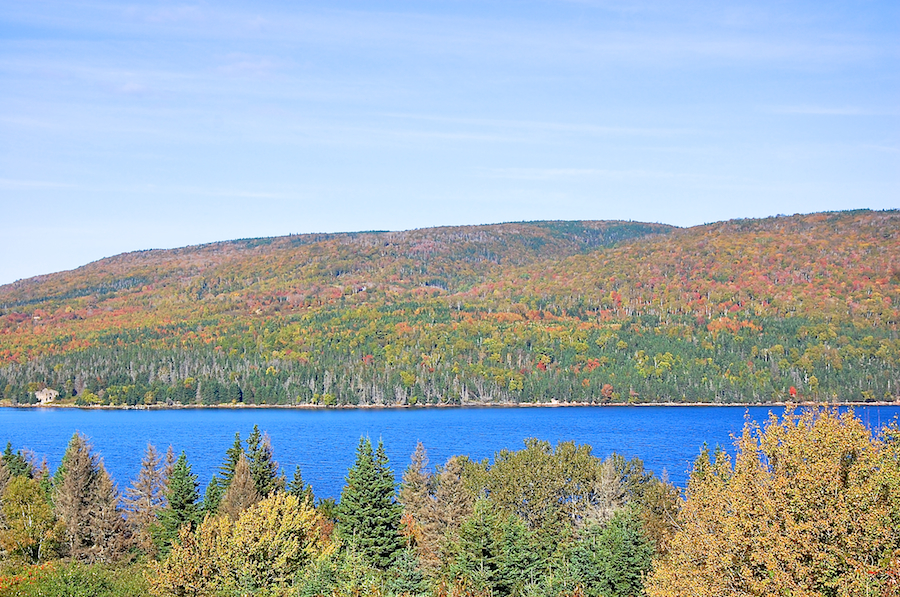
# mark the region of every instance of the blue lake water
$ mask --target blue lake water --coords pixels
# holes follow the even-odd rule
[[[270,435],[276,459],[290,478],[297,463],[318,497],[338,497],[361,435],[383,440],[391,465],[399,478],[419,440],[427,447],[431,465],[442,464],[452,455],[465,454],[476,460],[492,457],[497,450],[522,448],[524,438],[534,437],[551,442],[572,441],[593,446],[593,453],[603,458],[614,452],[643,459],[646,467],[660,475],[665,471],[671,481],[684,487],[691,465],[704,444],[724,446],[733,455],[733,435],[740,433],[747,417],[761,423],[772,413],[782,414],[782,407],[566,407],[562,408],[499,408],[336,410],[238,409],[157,410],[150,411],[12,408],[0,408],[0,449],[10,440],[16,449],[28,448],[47,461],[52,471],[57,467],[70,437],[77,431],[87,435],[121,490],[130,485],[138,472],[145,447],[150,442],[163,452],[170,444],[178,453],[184,449],[203,490],[239,431],[245,439],[255,423]],[[900,406],[856,407],[856,415],[871,428],[876,429],[900,416]]]

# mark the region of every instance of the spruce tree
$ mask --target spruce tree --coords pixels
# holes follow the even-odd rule
[[[202,513],[205,515],[214,515],[218,513],[221,502],[224,492],[221,482],[214,474],[206,489],[203,500],[202,507]]]
[[[244,451],[243,445],[239,431],[235,436],[233,444],[226,452],[226,456],[225,460],[219,469],[220,473],[220,478],[219,483],[223,490],[227,489],[235,473],[235,469],[240,458]]]
[[[570,572],[579,584],[585,588],[586,595],[633,595],[642,593],[644,580],[651,567],[654,552],[652,543],[645,534],[637,511],[631,507],[617,511],[605,527],[594,525],[585,530],[582,537],[571,549],[569,554]]]
[[[179,529],[183,526],[188,525],[192,528],[198,523],[200,514],[197,502],[199,498],[197,476],[192,473],[190,465],[187,460],[185,452],[182,451],[174,465],[167,484],[167,506],[159,513],[158,524],[155,528],[154,540],[161,552],[166,553],[171,545],[172,541],[177,538]]]
[[[221,501],[219,510],[233,519],[237,519],[241,512],[260,501],[262,497],[257,490],[251,471],[249,463],[245,455],[242,453],[235,469],[235,474]]]
[[[176,458],[173,447],[169,445],[166,452],[163,466],[164,494],[168,494],[168,480],[172,475],[176,461]]]
[[[164,472],[162,468],[162,459],[153,445],[148,443],[138,477],[127,490],[123,502],[128,515],[128,523],[136,537],[139,546],[146,552],[150,552],[152,547],[150,532],[151,527],[156,521],[157,514],[165,506],[165,485]]]
[[[427,582],[418,564],[418,559],[414,550],[407,547],[399,552],[392,567],[388,573],[387,587],[390,592],[396,595],[401,595],[405,597],[425,597],[429,594]]]
[[[287,493],[296,496],[301,503],[303,503],[308,500],[310,504],[314,504],[314,497],[312,489],[310,485],[305,483],[303,479],[300,465],[297,465],[292,479],[287,485],[286,489]]]
[[[33,472],[32,467],[20,450],[13,452],[11,442],[8,442],[6,447],[2,455],[2,461],[11,477],[18,476],[27,476],[31,477]]]
[[[381,569],[390,567],[399,551],[403,548],[403,539],[399,531],[402,508],[394,499],[395,491],[394,480],[381,441],[373,454],[371,442],[363,437],[358,445],[356,462],[348,473],[338,508],[337,534],[341,539],[356,546],[371,564]]]
[[[485,500],[480,500],[475,504],[472,514],[461,525],[455,539],[447,545],[447,571],[452,578],[465,580],[472,588],[486,592],[492,587],[495,576],[502,563],[501,547],[498,543],[498,532],[501,522],[496,510]]]
[[[471,493],[467,490],[463,476],[464,472],[465,457],[452,456],[438,475],[438,484],[435,493],[435,518],[438,528],[438,535],[442,536],[445,532],[454,532],[473,511],[474,499]]]
[[[122,516],[118,507],[119,495],[117,488],[106,471],[101,460],[95,485],[92,494],[92,508],[89,513],[94,548],[89,559],[92,561],[109,562],[116,560],[123,554],[131,539],[125,520]]]
[[[427,453],[422,443],[418,442],[410,463],[403,475],[399,495],[399,500],[403,506],[405,513],[410,514],[416,523],[421,525],[426,516],[426,512],[433,501],[432,482],[431,476],[428,471],[428,460]]]
[[[277,489],[283,489],[284,485],[283,480],[278,478],[278,465],[274,458],[270,440],[267,434],[262,434],[256,424],[247,440],[247,456],[250,469],[259,496],[266,497]]]
[[[117,491],[98,456],[94,455],[85,437],[76,432],[70,441],[60,467],[55,476],[53,487],[53,501],[57,515],[65,526],[67,543],[70,555],[75,558],[90,561],[109,561],[118,556],[124,546],[125,524],[117,508]]]

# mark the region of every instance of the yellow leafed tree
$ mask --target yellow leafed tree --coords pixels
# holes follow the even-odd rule
[[[798,415],[789,410],[780,420],[773,415],[762,428],[748,422],[737,444],[738,452],[733,466],[725,453],[702,454],[695,465],[667,555],[655,564],[646,590],[651,597],[706,596],[710,597],[788,595],[795,597],[888,595],[897,572],[895,553],[900,547],[900,434],[894,425],[875,438],[852,413],[841,414],[832,410],[810,410]]]
[[[335,548],[323,531],[322,518],[309,503],[289,494],[277,493],[245,510],[234,522],[227,516],[207,517],[194,533],[183,528],[169,556],[155,567],[150,579],[152,594],[162,597],[211,594],[224,589],[242,594],[286,585],[294,575],[315,558],[330,552]]]

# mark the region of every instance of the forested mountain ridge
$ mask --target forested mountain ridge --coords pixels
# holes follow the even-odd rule
[[[180,284],[190,289],[201,288],[201,295],[235,291],[265,291],[286,283],[294,286],[340,284],[347,281],[389,281],[394,285],[413,287],[433,284],[444,289],[480,280],[504,266],[533,263],[539,260],[560,258],[631,239],[675,230],[672,226],[629,222],[530,222],[492,225],[432,228],[397,232],[370,232],[294,235],[282,237],[236,240],[169,250],[151,250],[128,253],[100,260],[71,271],[39,276],[0,287],[0,305],[7,308],[94,295],[101,296],[151,284]]]
[[[7,402],[33,402],[33,391],[47,386],[80,403],[431,404],[518,402],[770,401],[794,397],[829,400],[890,400],[899,394],[900,211],[853,211],[723,222],[685,229],[630,222],[536,222],[384,232],[306,235],[224,242],[172,250],[154,250],[120,255],[73,270],[0,286],[0,388]]]

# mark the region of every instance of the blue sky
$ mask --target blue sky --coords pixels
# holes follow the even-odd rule
[[[10,1],[0,6],[0,283],[77,266],[124,251],[174,247],[228,239],[310,232],[409,228],[541,219],[629,219],[687,226],[726,219],[844,209],[900,207],[900,2],[882,2],[530,0],[318,2]]]

